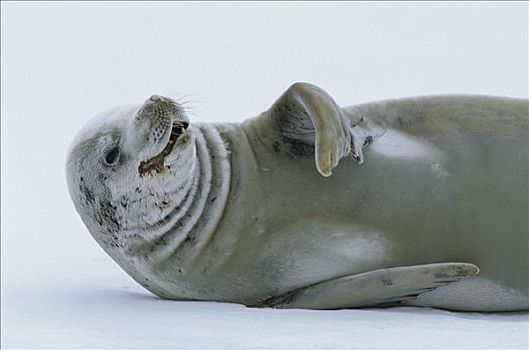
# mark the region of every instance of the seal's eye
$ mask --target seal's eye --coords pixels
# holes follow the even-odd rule
[[[106,154],[104,159],[104,163],[109,166],[113,166],[116,165],[119,159],[120,153],[120,151],[118,147],[114,147]]]

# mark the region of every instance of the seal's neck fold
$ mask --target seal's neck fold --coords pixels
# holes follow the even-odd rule
[[[196,160],[191,181],[188,181],[185,188],[186,194],[179,205],[159,227],[160,227],[154,235],[149,234],[150,239],[142,244],[142,249],[135,249],[137,257],[150,260],[156,265],[164,265],[170,260],[184,273],[186,266],[197,256],[213,235],[220,220],[226,204],[230,185],[230,169],[229,154],[217,128],[213,125],[203,124],[195,126],[194,131],[196,150]],[[177,261],[176,265],[173,260]]]

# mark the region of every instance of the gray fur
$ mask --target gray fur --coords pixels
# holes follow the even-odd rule
[[[174,101],[159,97],[146,101],[144,105],[111,111],[83,130],[72,144],[67,163],[68,184],[76,209],[98,243],[124,270],[147,289],[163,298],[224,301],[256,306],[330,308],[402,304],[474,311],[509,311],[529,309],[529,164],[528,145],[529,104],[527,100],[473,96],[452,96],[403,99],[342,108],[323,90],[307,83],[295,83],[265,112],[240,124],[193,124],[179,137],[169,155],[144,175],[138,174],[138,166],[159,154],[168,143],[170,124],[188,122],[182,109]],[[118,142],[123,152],[118,165],[109,168],[101,162],[102,156]]]

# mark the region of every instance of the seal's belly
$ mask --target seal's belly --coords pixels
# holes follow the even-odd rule
[[[294,160],[284,155],[273,155],[259,159],[260,172],[259,187],[260,198],[252,204],[249,200],[245,205],[257,224],[245,226],[246,245],[241,245],[241,251],[248,248],[247,266],[254,264],[263,282],[270,281],[270,285],[290,287],[333,277],[387,267],[450,261],[465,261],[477,264],[481,269],[480,275],[517,289],[528,290],[527,282],[517,276],[520,268],[528,270],[527,253],[529,225],[526,214],[529,210],[527,202],[527,157],[524,153],[521,139],[500,139],[469,134],[463,138],[448,134],[408,135],[399,131],[393,131],[382,136],[365,150],[365,162],[362,166],[349,159],[343,160],[329,179],[318,175],[311,157]],[[256,241],[260,251],[255,252]]]
[[[330,177],[324,178],[317,172],[312,154],[295,158],[253,141],[252,135],[248,135],[249,145],[234,147],[232,153],[232,194],[213,245],[217,250],[204,253],[204,263],[212,272],[206,284],[222,290],[226,299],[252,302],[253,298],[269,294],[277,295],[299,287],[335,277],[388,267],[445,262],[467,262],[479,265],[481,277],[507,288],[529,292],[529,282],[519,275],[529,272],[529,223],[527,214],[529,210],[529,161],[526,148],[527,138],[527,125],[519,120],[508,130],[505,124],[460,120],[456,113],[448,120],[420,121],[427,126],[405,120],[386,106],[376,111],[365,111],[365,116],[387,120],[386,112],[400,122],[382,130],[364,150],[364,164],[359,165],[352,159],[343,159]]]

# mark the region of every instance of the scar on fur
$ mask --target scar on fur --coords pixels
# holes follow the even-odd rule
[[[188,122],[174,122],[172,128],[170,137],[168,142],[164,149],[157,155],[145,161],[141,162],[138,168],[138,171],[141,177],[142,176],[148,173],[150,174],[154,172],[159,173],[165,171],[164,161],[166,156],[170,154],[173,149],[176,142],[180,135],[186,130],[188,126]]]

